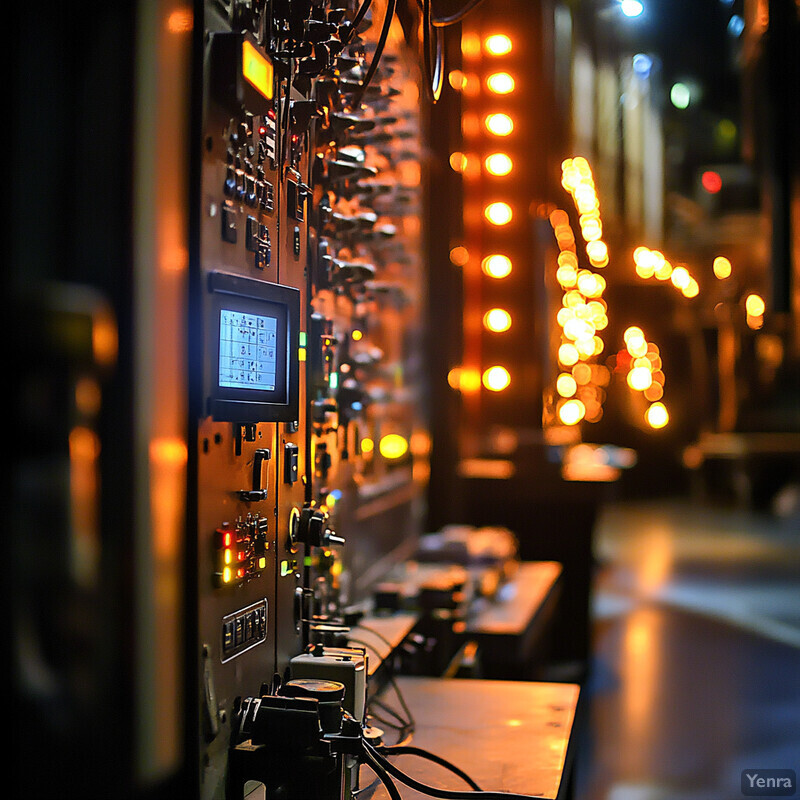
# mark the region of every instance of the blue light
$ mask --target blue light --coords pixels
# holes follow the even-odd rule
[[[635,54],[632,60],[632,66],[635,73],[641,78],[646,79],[650,74],[653,64],[652,58],[645,54]]]
[[[730,19],[727,28],[728,31],[732,36],[737,37],[741,35],[744,30],[745,24],[743,18],[739,15],[733,15]]]
[[[644,12],[644,5],[638,0],[620,0],[620,6],[623,14],[628,17],[638,17]]]

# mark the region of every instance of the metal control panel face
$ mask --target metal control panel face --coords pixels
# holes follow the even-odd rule
[[[427,454],[420,355],[423,282],[421,211],[421,135],[417,57],[398,30],[383,43],[383,67],[368,87],[361,83],[381,35],[380,15],[367,15],[353,31],[356,2],[208,2],[203,3],[201,121],[197,136],[197,235],[190,327],[196,337],[192,353],[196,441],[196,524],[199,796],[204,800],[226,800],[230,795],[229,762],[241,709],[280,683],[324,627],[339,618],[345,605],[365,597],[371,574],[418,531]]]

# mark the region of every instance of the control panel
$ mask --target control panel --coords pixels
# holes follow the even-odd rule
[[[361,699],[345,698],[347,713],[363,719],[367,653],[322,648],[323,632],[341,623],[346,607],[360,603],[419,530],[427,454],[421,337],[423,296],[420,85],[413,33],[391,3],[342,0],[207,0],[202,7],[201,85],[197,87],[195,234],[191,270],[190,359],[196,466],[196,574],[198,686],[197,756],[200,796],[209,800],[236,797],[253,781],[274,792],[306,791],[309,776],[298,777],[284,764],[252,755],[253,732],[271,742],[277,735],[265,712],[278,719],[327,702],[331,683],[357,689]],[[357,789],[358,769],[351,756],[333,755],[339,778],[326,777],[313,796],[348,796]]]

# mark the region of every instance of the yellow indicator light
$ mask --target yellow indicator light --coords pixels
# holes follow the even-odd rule
[[[368,454],[373,452],[374,448],[374,443],[372,439],[367,437],[362,439],[360,443],[360,448],[362,453]]]
[[[224,551],[224,563],[229,565],[232,561],[232,552],[229,548]]]
[[[469,260],[469,252],[464,246],[456,246],[450,250],[450,260],[453,265],[461,267],[465,266]]]
[[[232,578],[232,572],[230,568],[224,567],[222,575],[222,579],[224,583],[229,583]]]
[[[351,335],[351,339],[354,341],[360,341],[363,337],[363,332],[360,330],[356,329],[352,331]]]
[[[577,383],[574,377],[567,373],[563,373],[558,376],[556,383],[556,388],[559,395],[565,398],[568,398],[573,396],[577,390]]]
[[[492,366],[484,371],[482,378],[483,385],[489,390],[496,392],[503,391],[510,385],[511,379],[510,374],[507,369],[501,366]]]
[[[754,317],[758,317],[764,314],[765,310],[765,301],[757,294],[749,294],[745,302],[745,307],[748,315]]]
[[[242,70],[244,78],[260,93],[267,99],[273,99],[273,67],[271,62],[259,52],[249,40],[245,39],[242,46]]]
[[[496,56],[506,55],[512,51],[512,41],[506,34],[494,34],[484,40],[484,50],[491,55]]]
[[[509,73],[503,72],[499,72],[488,76],[486,83],[490,91],[496,94],[504,95],[513,92],[515,86],[515,82],[513,78]]]
[[[259,557],[258,565],[259,569],[265,569],[266,567],[266,559],[265,557],[261,557],[260,559]]]
[[[506,202],[495,202],[490,204],[485,208],[484,213],[487,220],[491,223],[498,226],[506,225],[511,221],[513,214],[511,207]]]
[[[723,256],[719,256],[714,259],[713,266],[713,270],[716,277],[721,280],[727,279],[732,273],[732,266],[730,260]]]
[[[489,331],[496,332],[502,332],[506,331],[511,327],[512,319],[508,311],[500,308],[493,308],[486,312],[483,318],[483,324]]]
[[[389,434],[381,438],[379,449],[381,455],[387,459],[396,459],[405,455],[408,450],[408,442],[403,436],[396,434]]]
[[[645,415],[646,421],[652,428],[657,429],[665,427],[669,421],[669,414],[664,404],[660,402],[654,402],[648,409]]]
[[[514,129],[514,123],[512,119],[509,115],[502,113],[494,113],[487,116],[485,120],[485,126],[489,132],[497,136],[506,136],[512,133]]]
[[[301,362],[305,362],[307,353],[306,349],[302,347],[298,349],[298,361]]]
[[[571,426],[579,423],[584,418],[586,411],[585,405],[579,400],[575,399],[565,401],[558,411],[559,418],[563,424]]]
[[[484,162],[486,168],[489,173],[496,176],[504,176],[509,174],[513,168],[513,161],[506,153],[494,153],[487,157]]]
[[[482,271],[489,277],[500,279],[508,276],[512,270],[512,262],[507,256],[499,254],[493,254],[486,257],[482,260]]]

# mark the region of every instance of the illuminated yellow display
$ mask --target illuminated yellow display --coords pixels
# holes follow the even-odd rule
[[[268,99],[273,99],[273,67],[270,61],[258,51],[250,41],[245,39],[242,46],[242,67],[243,77],[261,94]]]
[[[361,440],[360,444],[360,448],[362,453],[367,454],[372,453],[374,449],[374,443],[372,439],[368,437],[366,437]]]

